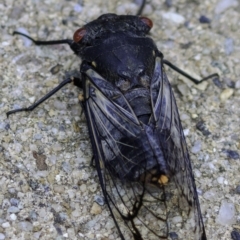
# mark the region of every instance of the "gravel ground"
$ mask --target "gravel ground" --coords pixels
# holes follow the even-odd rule
[[[78,27],[104,13],[113,12],[120,14],[133,14],[137,11],[138,5],[130,1],[118,1],[86,0],[83,5],[81,1],[59,1],[47,0],[43,1],[35,0],[5,0],[0,3],[1,21],[0,50],[0,94],[1,98],[0,131],[0,239],[117,239],[117,233],[106,206],[100,206],[95,203],[96,198],[103,200],[95,169],[90,165],[92,154],[87,127],[78,102],[78,90],[73,86],[67,86],[31,113],[21,113],[10,116],[7,120],[5,113],[12,109],[28,106],[40,98],[68,75],[79,69],[80,60],[65,46],[36,47],[25,39],[12,35],[13,30],[25,31],[33,37],[40,39],[55,39],[70,38]],[[208,239],[231,239],[231,232],[235,229],[240,229],[240,176],[239,172],[240,136],[240,69],[239,65],[240,57],[240,3],[235,0],[207,0],[199,1],[181,0],[171,1],[151,0],[145,8],[144,15],[152,19],[154,24],[151,34],[165,58],[198,78],[217,72],[220,76],[220,81],[211,81],[195,86],[183,77],[166,68],[176,96],[183,125],[186,135],[195,175]]]

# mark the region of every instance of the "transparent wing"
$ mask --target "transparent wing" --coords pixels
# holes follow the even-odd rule
[[[108,206],[122,239],[167,239],[170,231],[174,231],[181,236],[182,227],[186,226],[187,239],[206,239],[195,185],[190,162],[175,100],[170,85],[162,68],[161,58],[156,58],[155,68],[149,89],[145,88],[133,89],[132,95],[138,95],[149,100],[150,113],[148,122],[144,123],[139,120],[136,109],[132,108],[127,95],[123,95],[113,84],[105,80],[92,69],[86,70],[85,97],[84,107],[88,122],[95,160],[101,186]],[[171,219],[175,219],[175,223],[171,224]]]
[[[206,237],[204,226],[201,213],[196,187],[188,151],[176,103],[171,87],[166,74],[163,69],[162,64],[160,59],[157,58],[155,68],[154,75],[151,86],[152,93],[159,93],[157,94],[151,94],[152,100],[152,104],[154,108],[152,117],[161,131],[166,133],[165,138],[161,143],[164,154],[164,156],[169,168],[171,179],[178,190],[179,202],[179,210],[184,211],[182,215],[183,216],[183,222],[189,222],[184,226],[190,231],[187,239],[199,239],[204,240]]]

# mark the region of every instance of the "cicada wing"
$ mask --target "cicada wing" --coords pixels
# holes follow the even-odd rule
[[[113,85],[104,79],[91,69],[86,72],[87,77],[85,87],[86,100],[84,106],[89,126],[90,135],[92,140],[94,156],[101,186],[107,203],[122,239],[167,239],[168,232],[166,207],[164,193],[164,189],[152,189],[146,186],[147,178],[151,178],[151,174],[150,170],[153,166],[158,164],[154,157],[151,144],[149,143],[151,136],[146,130],[150,128],[141,124],[122,93]],[[149,157],[153,160],[148,162]],[[134,181],[137,179],[141,181]]]
[[[206,239],[192,168],[181,124],[175,99],[169,82],[163,68],[161,57],[156,57],[155,68],[150,84],[150,89],[137,89],[137,95],[149,97],[151,112],[148,123],[141,122],[125,96],[111,83],[105,80],[92,69],[86,70],[85,93],[85,100],[84,104],[90,132],[97,169],[101,185],[106,201],[122,239],[130,239],[130,235],[137,239],[167,239],[170,231],[175,231],[186,239]],[[177,224],[171,223],[171,218],[180,219]],[[162,176],[170,180],[168,184],[162,181]],[[126,223],[128,230],[127,233],[122,222]]]
[[[157,127],[161,133],[164,133],[164,139],[162,139],[161,144],[164,156],[169,168],[170,174],[170,178],[178,190],[179,201],[183,204],[180,211],[183,211],[183,221],[188,222],[185,226],[185,228],[189,228],[187,239],[197,239],[202,240],[206,239],[205,231],[201,213],[198,196],[189,155],[177,107],[175,98],[173,94],[172,89],[165,72],[163,68],[163,64],[160,58],[157,57],[155,67],[154,74],[151,85],[151,99],[153,108],[152,121],[156,123]]]

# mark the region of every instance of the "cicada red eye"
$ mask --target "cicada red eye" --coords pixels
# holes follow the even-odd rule
[[[140,18],[142,21],[143,22],[151,29],[153,27],[153,23],[152,20],[146,17],[140,17]]]
[[[77,43],[80,42],[82,38],[83,38],[86,33],[86,29],[84,28],[78,28],[80,29],[76,30],[73,36],[74,43],[75,42]]]

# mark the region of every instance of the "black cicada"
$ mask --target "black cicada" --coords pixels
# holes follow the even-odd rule
[[[83,97],[81,103],[86,116],[93,150],[95,164],[104,197],[116,225],[121,239],[167,239],[175,234],[181,239],[206,240],[206,236],[189,155],[175,99],[171,87],[164,69],[165,64],[197,83],[217,75],[215,74],[198,81],[165,60],[162,53],[158,50],[153,40],[146,36],[152,27],[152,21],[145,17],[126,15],[104,14],[97,19],[85,25],[74,33],[73,40],[37,41],[19,32],[14,32],[30,39],[37,45],[68,44],[75,54],[82,59],[79,78],[71,78],[67,79],[41,99],[28,108],[18,109],[8,112],[7,115],[21,111],[30,111],[51,96],[66,84],[72,82],[83,91]],[[176,221],[170,222],[170,218]]]

